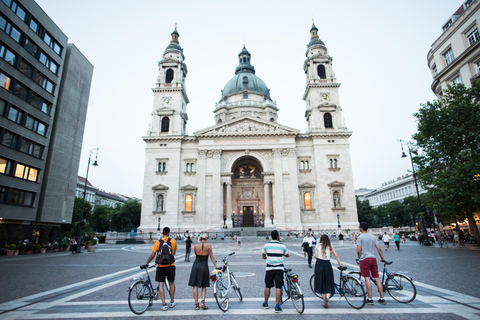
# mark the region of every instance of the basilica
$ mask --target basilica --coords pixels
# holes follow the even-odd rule
[[[185,85],[188,71],[176,26],[159,64],[159,71],[153,91],[154,99],[150,128],[143,138],[146,144],[144,183],[140,231],[153,232],[168,225],[175,232],[190,232],[212,231],[224,228],[275,228],[286,231],[357,229],[358,221],[348,138],[352,135],[344,123],[339,97],[339,87],[332,68],[332,57],[318,35],[318,30],[313,23],[303,66],[306,79],[304,96],[307,129],[305,133],[277,122],[279,109],[270,95],[268,87],[257,75],[251,62],[252,56],[245,47],[240,51],[233,78],[227,81],[213,110],[215,125],[196,132],[191,136],[186,134],[188,97]]]

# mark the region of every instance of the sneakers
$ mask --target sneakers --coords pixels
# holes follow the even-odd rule
[[[379,303],[383,305],[387,304],[386,303],[385,299],[382,298],[378,300]]]
[[[310,264],[307,266],[310,268],[312,268],[312,265]]]
[[[374,303],[372,299],[366,299],[366,303],[370,305],[373,305]]]
[[[163,305],[160,310],[163,311],[167,311],[168,309],[167,305]]]
[[[170,308],[174,308],[176,306],[176,302],[174,301],[175,302],[170,302],[169,305]]]
[[[264,309],[268,309],[269,307],[268,308],[268,303],[266,302],[265,301],[262,305],[262,306]]]
[[[283,311],[281,307],[279,306],[277,307],[276,305],[275,309],[275,313],[281,313]]]

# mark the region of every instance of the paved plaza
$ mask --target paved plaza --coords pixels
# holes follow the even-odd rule
[[[285,265],[299,274],[300,282],[305,298],[305,311],[303,315],[298,314],[289,300],[283,305],[283,314],[275,314],[273,293],[269,301],[272,307],[266,310],[261,307],[263,300],[265,261],[260,258],[264,242],[257,240],[239,244],[229,240],[208,241],[213,245],[214,256],[218,261],[229,252],[236,252],[229,259],[232,270],[235,274],[244,296],[242,303],[232,295],[227,313],[220,311],[215,301],[211,286],[207,291],[208,310],[195,310],[192,289],[187,284],[192,262],[184,262],[185,246],[180,242],[177,255],[176,298],[177,306],[165,312],[160,310],[161,300],[157,301],[141,316],[134,315],[128,307],[127,296],[132,277],[145,274],[137,267],[145,262],[154,244],[136,245],[120,245],[100,244],[95,253],[85,253],[73,255],[69,252],[40,254],[10,257],[0,256],[0,271],[3,279],[0,294],[0,319],[134,319],[138,318],[155,319],[161,318],[170,319],[247,319],[287,319],[293,316],[297,319],[379,319],[393,318],[400,319],[480,319],[480,278],[477,273],[480,262],[480,248],[472,245],[456,248],[425,247],[410,241],[397,250],[393,244],[390,251],[384,253],[386,259],[394,261],[388,270],[405,273],[414,280],[417,290],[417,298],[410,304],[400,304],[386,294],[387,305],[367,305],[361,310],[354,309],[336,295],[332,298],[329,309],[322,308],[322,301],[313,294],[309,285],[309,279],[313,273],[313,269],[309,269],[300,246],[301,240],[290,240],[284,241],[292,256],[285,259]],[[338,242],[333,242],[343,264],[353,271],[359,269],[355,262],[356,245],[345,242],[342,247]],[[379,298],[374,286],[374,302]],[[338,273],[335,267],[335,277],[337,282]],[[336,267],[336,260],[331,262]]]

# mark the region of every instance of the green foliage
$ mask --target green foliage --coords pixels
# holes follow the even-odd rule
[[[112,228],[117,231],[131,231],[126,227],[130,224],[133,224],[133,228],[137,228],[140,224],[141,207],[141,203],[137,199],[133,200],[129,200],[125,202],[114,210],[112,217]]]
[[[374,210],[372,206],[370,205],[368,200],[362,201],[359,200],[358,196],[356,196],[356,200],[357,210],[359,222],[366,222],[372,227],[376,227],[375,216]]]
[[[99,236],[98,239],[99,239],[99,243],[105,243],[106,239],[106,236]]]
[[[0,227],[0,247],[4,248],[3,247],[4,245],[7,241],[7,233],[5,229],[1,224]]]
[[[26,245],[26,251],[33,251],[34,247],[34,244],[32,242],[28,242]]]
[[[113,208],[103,205],[99,205],[94,208],[94,211],[90,221],[90,225],[92,229],[98,232],[104,232],[108,231],[109,223],[109,219],[114,213],[116,209],[117,208]]]
[[[40,252],[41,246],[40,244],[36,244],[34,245],[33,246],[33,251],[36,253]]]
[[[18,244],[23,243],[25,236],[23,232],[23,229],[21,225],[19,225],[14,233],[13,238],[15,243]]]
[[[7,248],[9,250],[16,250],[16,244],[9,244]]]

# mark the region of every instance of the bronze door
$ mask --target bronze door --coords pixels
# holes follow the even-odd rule
[[[243,226],[246,227],[254,227],[254,217],[253,206],[243,206]]]

